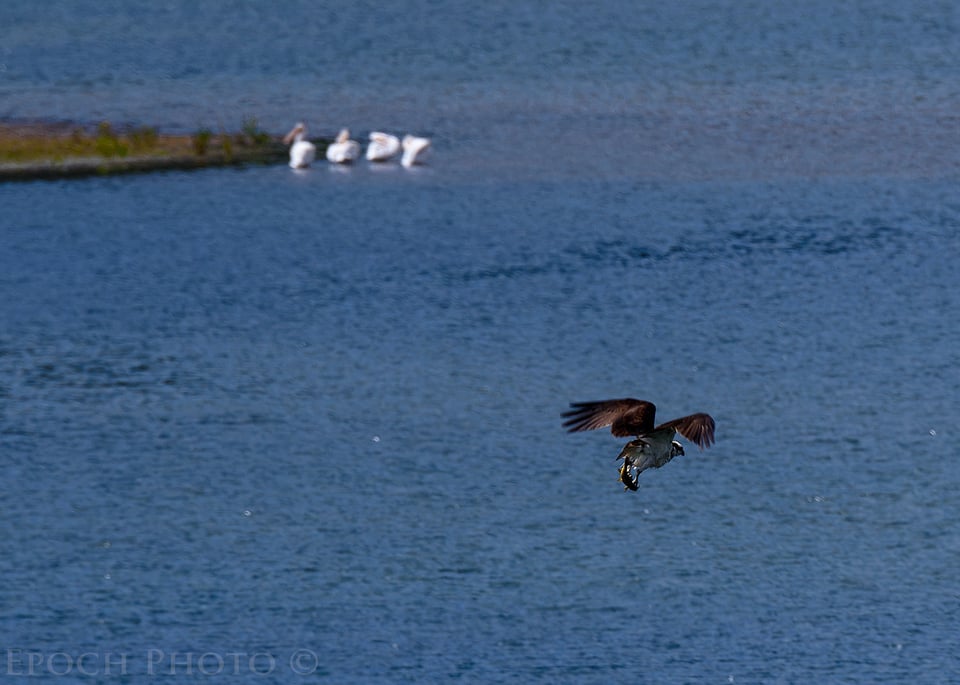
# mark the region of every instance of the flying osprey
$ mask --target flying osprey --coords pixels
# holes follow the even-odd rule
[[[567,420],[562,424],[572,433],[611,426],[611,434],[617,437],[635,436],[637,438],[626,444],[617,459],[625,460],[620,469],[620,481],[631,490],[637,490],[639,474],[649,468],[660,468],[676,456],[684,454],[683,446],[672,438],[678,433],[695,444],[702,450],[714,443],[715,420],[706,413],[696,413],[655,426],[656,406],[651,402],[629,398],[591,402],[570,403],[571,409],[562,415]]]

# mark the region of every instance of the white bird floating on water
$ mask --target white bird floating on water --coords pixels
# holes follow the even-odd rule
[[[295,169],[308,167],[314,161],[316,154],[316,148],[314,144],[305,139],[307,130],[304,122],[299,122],[295,126],[283,139],[284,144],[291,145],[289,166]]]
[[[378,131],[374,131],[369,134],[370,143],[367,148],[366,157],[367,161],[382,162],[388,161],[400,153],[401,143],[398,137]]]
[[[409,135],[405,135],[402,142],[403,152],[401,163],[404,167],[409,167],[415,164],[422,163],[423,156],[431,145],[431,139]]]
[[[334,143],[330,144],[327,149],[326,154],[328,161],[339,164],[352,162],[358,158],[360,153],[360,146],[358,142],[348,138],[350,134],[348,129],[344,128],[339,133]]]

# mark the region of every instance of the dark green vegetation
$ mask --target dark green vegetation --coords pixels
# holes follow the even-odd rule
[[[167,169],[186,169],[249,163],[273,163],[283,161],[288,151],[278,138],[262,130],[255,119],[246,119],[238,133],[201,128],[191,135],[161,133],[154,127],[117,127],[106,120],[93,127],[71,124],[32,122],[20,123],[0,122],[0,181],[138,172]]]

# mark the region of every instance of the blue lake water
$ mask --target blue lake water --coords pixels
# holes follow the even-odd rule
[[[950,4],[881,2],[835,7],[833,3],[470,3],[204,4],[5,2],[0,9],[0,118],[152,123],[183,132],[216,122],[233,129],[251,115],[275,133],[304,118],[318,136],[349,125],[360,139],[372,128],[432,135],[435,155],[423,168],[253,168],[0,185],[0,667],[4,682],[422,683],[443,681],[548,683],[793,682],[950,682],[960,675],[960,466],[958,462],[960,193],[960,101],[954,71],[960,52],[958,16]],[[717,418],[717,445],[641,475],[638,493],[622,492],[614,459],[623,443],[606,433],[566,435],[559,416],[570,402],[624,396],[653,400],[664,419],[704,410]]]

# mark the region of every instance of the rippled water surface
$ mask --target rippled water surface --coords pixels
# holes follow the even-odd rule
[[[0,117],[154,122],[188,131],[221,115],[229,128],[249,113],[275,131],[305,117],[319,134],[345,126],[429,133],[437,149],[426,168],[256,168],[0,185],[0,667],[7,682],[543,682],[948,682],[958,674],[959,468],[957,464],[959,198],[957,192],[956,16],[950,4],[874,2],[850,11],[825,3],[569,4],[410,4],[406,12],[374,5],[246,4],[232,9],[178,2],[139,5],[12,2],[0,8]],[[605,433],[565,435],[558,418],[568,402],[631,395],[655,401],[664,419],[705,410],[717,419],[717,445],[642,475],[638,493],[623,493],[614,461],[622,442]]]

